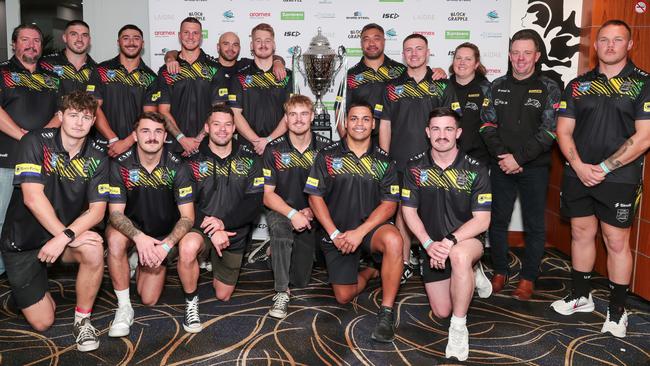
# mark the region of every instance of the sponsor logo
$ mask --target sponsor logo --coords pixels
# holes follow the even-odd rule
[[[16,164],[15,169],[15,175],[19,176],[26,175],[41,175],[41,166],[36,164],[23,163],[21,164]]]
[[[456,110],[460,110],[460,103],[458,102],[452,102],[450,107],[452,108],[450,109]]]
[[[256,187],[260,186],[264,184],[264,178],[262,177],[255,177],[253,181],[253,186]]]
[[[346,19],[353,20],[369,20],[370,18],[366,16],[365,17],[361,11],[355,11],[353,14],[353,16],[347,16]]]
[[[508,103],[509,102],[499,99],[495,99],[494,101],[494,105],[496,106],[503,105],[507,105]]]
[[[272,16],[272,13],[268,12],[250,12],[249,14],[249,18],[254,19],[261,19],[268,18]]]
[[[280,16],[281,20],[304,20],[304,12],[302,11],[283,11]]]
[[[448,56],[453,56],[455,54],[455,50],[449,50],[448,52]]]
[[[222,13],[222,14],[224,18],[224,21],[233,21],[233,20],[235,17],[235,15],[233,11],[232,10],[228,10]]]
[[[319,183],[319,180],[315,178],[309,177],[307,178],[306,184],[308,187],[317,188]]]
[[[502,70],[499,68],[487,68],[486,70],[486,74],[489,75],[500,75],[502,74]]]
[[[433,31],[415,31],[412,33],[417,34],[419,34],[425,36],[431,36],[431,37],[435,36],[435,32]]]
[[[160,98],[161,94],[161,92],[159,91],[157,92],[152,94],[151,99],[152,103],[153,102]]]
[[[643,111],[646,112],[650,112],[650,102],[645,102],[643,106]]]
[[[489,51],[481,52],[481,57],[484,58],[484,57],[491,58],[501,58],[503,53],[500,51],[493,51],[487,50]]]
[[[220,96],[224,96],[228,94],[228,89],[226,88],[219,88],[218,91],[218,95]]]
[[[389,40],[395,39],[398,35],[397,31],[393,28],[389,28],[385,33]]]
[[[114,186],[110,186],[109,189],[109,195],[115,196],[119,196],[121,194],[121,190],[120,187]]]
[[[95,91],[95,85],[87,85],[86,90],[87,92],[91,92],[91,93]]]
[[[409,189],[403,188],[402,187],[401,194],[402,198],[407,199],[411,198],[410,197],[411,191]]]
[[[379,0],[379,2],[393,2],[395,3],[400,2],[404,2],[404,0]]]
[[[154,37],[161,38],[175,37],[176,35],[176,31],[154,31]]]
[[[207,29],[203,29],[202,32],[202,38],[205,39],[203,40],[208,39],[208,31]]]
[[[201,174],[205,174],[207,173],[209,169],[207,161],[201,161],[199,164],[199,173]]]
[[[451,12],[449,18],[448,16],[448,21],[455,22],[464,22],[468,21],[468,18],[465,12]]]
[[[499,38],[503,38],[503,33],[499,32],[482,32],[480,35],[482,38],[487,39]],[[483,56],[482,54],[481,56]]]
[[[192,195],[192,187],[190,186],[182,188],[179,189],[179,196],[180,198],[184,198]]]
[[[319,4],[331,4],[334,2],[331,0],[319,0],[318,3]]]
[[[629,217],[629,214],[630,210],[626,208],[627,209],[617,209],[616,216],[616,220],[622,223],[627,221]]]
[[[301,35],[302,34],[298,31],[285,31],[284,34],[285,37],[297,37]]]
[[[477,198],[478,205],[479,204],[492,203],[492,194],[490,193],[486,193],[484,194],[479,194]]]
[[[591,84],[591,82],[580,82],[577,88],[579,92],[586,92],[586,91],[590,90]]]
[[[349,35],[348,33],[348,38],[351,39],[356,39],[360,38],[361,31],[357,29],[358,30],[350,30]]]
[[[435,18],[435,14],[415,14],[417,15],[413,15],[412,19],[416,21],[434,21],[436,17]]]
[[[360,57],[363,55],[362,50],[361,48],[347,48],[347,55],[350,57]]]
[[[486,107],[489,106],[490,102],[491,101],[487,98],[484,98],[483,101],[482,106]]]
[[[621,83],[620,88],[619,88],[622,93],[628,93],[630,90],[632,86],[632,83],[629,81],[625,81]]]
[[[529,97],[524,105],[525,106],[532,106],[538,109],[541,108],[541,102],[536,99],[530,98]]]
[[[473,102],[467,102],[465,106],[465,109],[470,109],[476,111],[478,111],[479,108],[477,104]]]
[[[263,173],[264,177],[271,177],[271,170],[269,169],[263,169]]]
[[[384,13],[382,16],[383,19],[397,19],[399,18],[399,14],[397,13]]]
[[[528,89],[528,93],[535,94],[540,94],[544,92],[540,89],[530,89],[529,91]]]
[[[332,161],[332,165],[333,169],[338,170],[342,169],[343,165],[342,158],[334,158]]]
[[[428,175],[429,175],[427,170],[422,170],[420,173],[420,182],[423,182],[421,183],[428,181]]]
[[[336,18],[336,13],[330,12],[319,12],[314,14],[314,16],[318,19],[332,19]]]
[[[232,102],[238,101],[237,100],[237,99],[236,95],[232,94],[229,94],[228,96],[228,100]]]
[[[283,0],[283,2],[292,3],[300,3],[303,1],[301,0]]]
[[[291,155],[288,153],[282,153],[281,156],[281,162],[286,165],[291,163]]]
[[[173,14],[156,14],[154,17],[155,20],[175,20],[175,15]]]
[[[196,11],[191,11],[193,12],[189,12],[188,16],[191,17],[196,18],[196,19],[201,21],[205,21],[206,19],[202,12]]]
[[[559,109],[566,109],[567,105],[566,101],[561,101],[559,104]]]
[[[390,194],[392,195],[399,194],[400,189],[399,186],[400,185],[391,185],[390,188]]]
[[[445,30],[445,39],[464,40],[469,40],[470,38],[470,31],[468,30]]]
[[[498,23],[500,18],[499,15],[496,10],[491,10],[486,14],[487,18],[486,23]]]

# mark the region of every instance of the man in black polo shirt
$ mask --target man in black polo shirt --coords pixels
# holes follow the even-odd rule
[[[293,91],[291,73],[287,69],[287,75],[283,80],[277,81],[272,71],[275,48],[274,31],[272,27],[265,23],[260,23],[251,30],[251,49],[254,55],[254,62],[250,65],[241,69],[231,82],[230,87],[229,103],[233,107],[238,134],[251,144],[257,154],[262,155],[267,144],[274,139],[284,134],[287,130],[286,120],[282,106]]]
[[[108,140],[109,156],[114,157],[125,152],[136,142],[132,133],[134,122],[143,111],[155,111],[157,107],[151,101],[151,95],[155,93],[157,88],[156,75],[142,60],[141,54],[144,43],[142,31],[136,25],[128,24],[119,29],[117,42],[119,49],[119,55],[98,65],[96,70],[99,83],[96,90],[95,95],[101,102],[101,108],[104,112],[103,116],[98,116],[95,128]]]
[[[399,288],[400,276],[402,272],[402,240],[398,230],[389,221],[395,213],[399,199],[399,184],[392,159],[371,141],[371,134],[374,123],[371,105],[361,102],[353,102],[348,109],[346,123],[347,133],[345,138],[324,148],[318,155],[306,181],[305,192],[309,194],[310,207],[324,230],[321,246],[324,252],[331,284],[337,301],[342,304],[350,302],[365,288],[370,279],[379,275],[378,269],[366,268],[359,273],[359,261],[362,254],[371,256],[374,262],[381,261],[382,303],[378,315],[378,321],[371,338],[380,342],[392,342],[394,338],[394,319],[393,304]]]
[[[219,104],[214,106],[204,128],[209,138],[203,141],[199,148],[199,153],[191,157],[189,161],[191,172],[196,185],[196,217],[194,228],[180,241],[179,250],[178,271],[186,301],[186,315],[184,327],[187,332],[200,332],[201,326],[198,310],[198,295],[197,284],[199,273],[199,266],[197,258],[203,251],[211,251],[213,276],[213,285],[217,299],[227,302],[235,289],[252,222],[256,219],[261,209],[264,181],[262,174],[261,159],[248,147],[233,139],[235,131],[234,114],[230,107]]]
[[[181,22],[179,34],[179,39],[181,43],[181,51],[177,57],[181,69],[179,73],[173,74],[169,73],[165,65],[161,66],[158,73],[158,91],[151,96],[151,102],[157,102],[159,110],[168,120],[167,130],[179,145],[174,144],[173,151],[182,153],[186,156],[197,151],[199,145],[205,136],[203,127],[213,104],[226,101],[228,93],[227,83],[220,65],[215,59],[205,54],[201,48],[202,36],[202,25],[196,18],[188,17]]]
[[[265,180],[264,203],[268,208],[266,217],[269,228],[272,269],[274,277],[274,288],[277,293],[269,315],[276,318],[284,318],[287,314],[289,302],[289,285],[305,287],[310,281],[315,249],[315,230],[312,226],[313,214],[308,204],[307,197],[302,191],[318,151],[332,142],[311,131],[311,124],[314,116],[312,100],[302,95],[292,95],[284,106],[287,121],[288,133],[271,142],[264,153],[264,167],[263,171]]]
[[[53,117],[56,111],[59,92],[59,79],[50,75],[37,65],[42,51],[42,32],[35,24],[22,24],[15,28],[12,35],[12,48],[15,54],[11,59],[0,64],[0,72],[3,76],[0,80],[0,231],[3,224],[13,189],[14,165],[19,141],[28,131],[41,128],[47,124]],[[0,267],[3,268],[2,260],[0,256]]]
[[[456,141],[461,136],[460,119],[457,113],[447,108],[436,108],[429,114],[429,123],[426,132],[432,147],[410,159],[407,164],[402,192],[403,214],[409,228],[422,244],[421,256],[424,260],[421,270],[426,292],[434,315],[439,318],[445,318],[452,314],[446,351],[446,358],[455,357],[462,362],[467,359],[469,351],[466,316],[474,290],[473,264],[481,258],[483,252],[484,234],[489,225],[491,197],[488,170],[471,157],[460,151]]]
[[[518,192],[521,201],[525,236],[525,252],[518,286],[512,296],[524,302],[531,298],[544,251],[545,239],[545,208],[551,154],[550,150],[555,140],[556,114],[561,92],[557,83],[541,74],[537,62],[541,56],[537,35],[532,30],[520,30],[513,35],[510,42],[509,55],[511,70],[505,75],[495,80],[486,95],[481,112],[482,126],[480,132],[491,156],[491,183],[493,198],[489,233],[494,274],[492,284],[494,293],[501,291],[507,283],[509,274],[508,245],[508,229]]]
[[[139,117],[134,126],[136,145],[113,161],[111,165],[110,185],[109,223],[105,234],[108,245],[108,263],[109,271],[118,302],[115,318],[109,330],[109,337],[120,337],[128,335],[134,316],[130,301],[129,288],[130,270],[127,258],[129,246],[136,245],[139,262],[136,285],[143,304],[149,306],[156,304],[162,292],[165,279],[167,263],[166,259],[173,255],[172,248],[192,227],[194,218],[193,187],[188,167],[179,157],[170,152],[163,146],[166,137],[165,126],[166,121],[162,115],[154,112],[145,112]]]
[[[650,79],[648,73],[637,68],[627,56],[633,45],[630,26],[619,20],[611,20],[604,23],[599,30],[594,44],[599,60],[596,68],[569,83],[562,98],[557,128],[559,145],[567,161],[562,185],[561,204],[562,214],[571,218],[572,245],[572,288],[569,295],[551,305],[554,310],[563,315],[594,311],[594,305],[591,294],[590,279],[596,256],[595,240],[599,222],[607,252],[607,270],[610,292],[607,316],[601,331],[619,337],[626,337],[627,315],[625,304],[633,267],[633,261],[629,244],[630,230],[639,198],[643,164],[643,155],[650,145]]]
[[[427,66],[429,52],[427,38],[419,34],[411,34],[404,39],[403,46],[403,55],[407,65],[407,70],[399,77],[388,82],[384,90],[383,109],[379,130],[379,145],[395,159],[398,173],[401,179],[404,172],[407,160],[427,148],[428,144],[424,131],[427,127],[428,115],[433,108],[446,106],[460,112],[460,105],[457,101],[455,93],[448,80],[431,81],[433,71]],[[412,269],[409,263],[411,236],[399,208],[396,219],[396,224],[402,236],[404,244],[403,250],[404,270],[402,278],[402,284],[412,275]]]
[[[29,324],[39,332],[46,331],[55,321],[56,305],[48,290],[47,264],[56,262],[59,258],[64,262],[77,262],[79,266],[75,285],[76,301],[73,332],[78,351],[92,351],[99,347],[98,331],[90,324],[90,316],[95,299],[100,286],[104,267],[102,237],[90,229],[103,220],[109,193],[108,174],[109,162],[104,148],[95,141],[87,138],[95,119],[93,114],[97,107],[96,99],[84,92],[78,91],[64,97],[57,115],[61,120],[61,127],[57,129],[45,129],[31,132],[22,138],[15,168],[14,189],[0,243],[14,300]]]

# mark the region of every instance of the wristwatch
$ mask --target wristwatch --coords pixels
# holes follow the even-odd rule
[[[455,237],[453,233],[450,233],[444,238],[452,241],[453,245],[456,245],[458,242],[457,238]]]
[[[65,228],[63,231],[64,234],[70,239],[69,242],[69,243],[75,240],[76,236],[75,232],[72,230],[68,228]]]

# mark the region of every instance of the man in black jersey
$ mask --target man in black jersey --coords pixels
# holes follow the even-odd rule
[[[319,153],[306,181],[305,192],[309,194],[310,207],[322,226],[321,247],[325,255],[329,277],[337,301],[342,304],[352,301],[366,286],[371,279],[379,275],[378,269],[368,267],[359,272],[359,261],[362,255],[371,257],[374,263],[381,262],[382,301],[378,314],[378,321],[371,338],[380,342],[393,342],[395,334],[393,305],[399,286],[402,269],[402,241],[399,231],[389,221],[395,213],[399,199],[399,184],[393,160],[371,140],[371,134],[374,124],[371,105],[361,102],[353,102],[348,108],[346,125],[347,133],[345,138],[322,149]]]
[[[469,351],[466,317],[474,289],[473,265],[483,256],[484,235],[489,226],[491,198],[488,170],[470,156],[459,150],[456,141],[462,133],[459,116],[449,108],[436,108],[431,111],[426,132],[432,147],[410,159],[407,164],[403,187],[401,192],[404,218],[410,229],[422,244],[421,254],[424,260],[421,269],[426,292],[434,315],[439,318],[446,318],[452,313],[446,350],[446,358],[455,357],[462,362],[467,359]]]
[[[287,121],[288,133],[271,142],[264,151],[264,167],[263,171],[265,180],[264,203],[268,208],[266,218],[269,227],[272,268],[274,277],[274,288],[277,293],[269,315],[276,318],[284,318],[287,314],[290,294],[289,285],[304,287],[309,283],[315,250],[315,229],[312,223],[314,214],[309,207],[306,194],[302,190],[305,185],[308,174],[318,152],[332,141],[311,131],[311,124],[314,116],[313,103],[308,97],[301,95],[293,95],[284,105]]]
[[[28,133],[21,140],[15,167],[14,189],[0,241],[0,247],[6,264],[7,274],[14,300],[29,324],[40,333],[46,330],[55,322],[56,305],[49,292],[47,264],[58,261],[80,263],[75,284],[76,302],[73,331],[78,351],[92,351],[99,347],[98,331],[89,323],[92,308],[101,283],[104,266],[102,239],[100,235],[89,230],[103,220],[109,193],[108,175],[109,163],[104,147],[87,137],[95,120],[96,100],[85,92],[78,91],[64,97],[57,115],[61,121],[59,129],[43,129]]]
[[[494,273],[492,280],[493,292],[500,292],[508,281],[509,269],[507,233],[514,205],[518,192],[521,201],[525,236],[525,251],[519,283],[512,296],[524,302],[531,298],[543,255],[546,235],[545,218],[546,197],[551,157],[550,150],[555,140],[556,113],[561,92],[557,83],[541,74],[537,62],[541,56],[537,35],[532,30],[520,30],[511,37],[509,53],[511,71],[494,81],[485,98],[481,112],[482,126],[480,132],[491,156],[491,182],[493,198],[489,236]]]
[[[274,30],[269,24],[260,23],[251,30],[251,49],[254,55],[254,62],[248,66],[241,69],[231,81],[228,99],[235,113],[235,121],[239,136],[252,145],[256,153],[262,155],[267,144],[274,139],[284,134],[287,130],[286,121],[282,107],[293,91],[293,86],[291,74],[287,69],[287,76],[281,80],[277,80],[271,71],[275,49]]]
[[[181,70],[175,74],[168,73],[166,65],[161,66],[158,73],[158,85],[159,91],[152,95],[151,102],[157,102],[159,111],[165,116],[168,121],[167,129],[170,134],[178,143],[171,149],[175,152],[181,152],[186,156],[197,151],[199,145],[205,136],[204,125],[213,104],[226,101],[228,93],[227,82],[220,64],[201,49],[202,37],[202,26],[200,21],[192,17],[187,17],[181,22],[179,36],[182,48],[177,57]]]
[[[228,301],[235,290],[252,222],[258,217],[261,207],[264,185],[261,160],[248,146],[233,139],[235,131],[234,114],[232,108],[219,104],[214,106],[204,128],[209,138],[203,141],[199,148],[199,153],[192,156],[189,161],[191,172],[196,185],[196,217],[194,228],[180,241],[179,250],[178,271],[186,301],[186,313],[183,325],[187,332],[199,332],[202,328],[199,316],[197,283],[199,274],[198,256],[205,251],[211,251],[212,257],[213,284],[217,300]]]
[[[136,142],[133,133],[134,122],[143,111],[155,111],[158,107],[151,102],[151,96],[156,90],[156,75],[144,62],[140,56],[144,45],[143,34],[140,28],[131,24],[127,24],[118,31],[118,40],[119,54],[114,58],[100,63],[96,69],[98,84],[94,95],[101,101],[100,105],[104,115],[98,116],[95,128],[108,140],[109,156],[114,157],[127,151]]]
[[[561,189],[561,213],[571,218],[572,248],[572,288],[569,295],[551,305],[554,310],[563,315],[594,311],[590,280],[596,257],[595,239],[599,225],[607,251],[607,270],[610,292],[607,316],[601,330],[617,337],[626,337],[627,316],[625,304],[633,267],[633,260],[629,244],[630,230],[639,200],[644,154],[650,145],[650,76],[635,66],[627,56],[633,45],[631,29],[624,21],[611,20],[604,23],[599,30],[594,45],[599,59],[596,68],[573,80],[567,86],[561,102],[557,129],[560,148],[567,160]]]
[[[167,259],[177,252],[172,250],[176,244],[192,227],[194,218],[193,187],[188,167],[180,158],[169,151],[164,145],[166,134],[164,116],[155,112],[144,112],[134,124],[134,135],[136,145],[116,158],[111,164],[110,185],[109,223],[105,235],[108,246],[108,263],[109,271],[118,302],[115,318],[109,330],[109,337],[120,337],[128,335],[134,316],[129,293],[129,267],[127,256],[128,248],[135,245],[138,253],[139,263],[136,283],[138,292],[144,305],[151,306],[156,304],[162,292],[166,273]]]

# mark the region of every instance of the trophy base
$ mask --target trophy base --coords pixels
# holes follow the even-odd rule
[[[312,130],[322,136],[328,137],[330,139],[332,138],[332,134],[330,118],[330,114],[326,112],[321,114],[316,114],[312,123]]]

